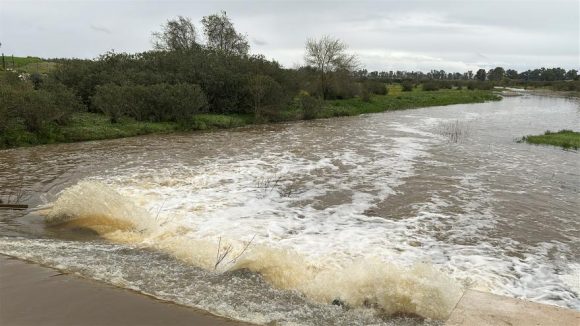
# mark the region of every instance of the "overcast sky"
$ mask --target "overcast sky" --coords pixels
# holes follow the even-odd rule
[[[289,67],[303,64],[305,39],[326,34],[338,37],[350,45],[350,50],[358,54],[363,65],[370,70],[419,70],[442,69],[448,71],[462,71],[499,66],[524,70],[529,68],[558,66],[568,69],[579,69],[580,9],[578,0],[501,0],[459,0],[339,1],[131,1],[127,0],[105,1],[24,1],[0,0],[0,51],[18,56],[63,57],[93,58],[106,51],[113,49],[117,52],[136,52],[151,49],[150,34],[168,19],[180,15],[191,17],[201,31],[199,22],[203,16],[225,9],[239,32],[247,34],[253,53],[261,53]]]

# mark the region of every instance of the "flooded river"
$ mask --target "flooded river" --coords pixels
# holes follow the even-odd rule
[[[572,99],[526,95],[488,103],[438,107],[334,119],[259,126],[208,133],[154,135],[124,139],[43,146],[0,151],[0,190],[15,189],[22,183],[30,211],[0,211],[0,252],[54,267],[231,318],[258,323],[303,324],[436,324],[447,317],[466,287],[580,310],[580,153],[553,147],[516,143],[520,136],[580,127],[580,102]]]

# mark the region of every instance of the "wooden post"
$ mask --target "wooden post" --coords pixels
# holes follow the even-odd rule
[[[1,204],[0,202],[0,209],[4,209],[19,210],[23,210],[28,208],[28,205],[20,204]]]

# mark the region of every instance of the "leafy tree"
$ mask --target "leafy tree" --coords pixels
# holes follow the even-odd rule
[[[162,32],[153,32],[152,37],[153,45],[156,50],[171,51],[185,51],[193,49],[199,46],[197,42],[197,36],[196,29],[190,18],[187,18],[182,16],[178,16],[177,19],[169,20],[162,27]]]
[[[501,81],[503,78],[505,74],[505,72],[504,68],[500,67],[495,67],[497,68],[491,69],[488,73],[487,78],[491,81]]]
[[[486,73],[485,69],[480,69],[476,72],[475,79],[481,81],[485,81],[486,79]]]
[[[322,95],[323,99],[328,98],[329,87],[328,86],[328,74],[334,71],[341,70],[349,72],[353,71],[358,65],[356,55],[346,53],[348,46],[339,39],[328,36],[324,36],[318,40],[314,39],[309,39],[306,43],[306,51],[305,60],[307,64],[316,68],[320,75],[320,80],[322,91]]]
[[[574,69],[570,69],[566,74],[566,79],[571,80],[577,80],[578,78],[578,71]]]
[[[508,69],[505,74],[508,79],[513,79],[511,80],[518,79],[519,77],[519,75],[517,71],[512,69]]]
[[[244,56],[248,54],[249,46],[247,39],[244,35],[237,32],[225,11],[221,11],[219,14],[215,14],[203,17],[201,22],[203,26],[204,32],[206,39],[206,46],[210,49],[215,50],[228,55],[237,55]]]

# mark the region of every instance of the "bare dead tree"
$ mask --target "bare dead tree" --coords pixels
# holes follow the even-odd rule
[[[323,99],[327,99],[328,89],[328,73],[338,70],[348,71],[349,72],[355,70],[358,65],[358,59],[356,55],[347,53],[348,45],[339,39],[327,35],[317,39],[308,39],[306,43],[306,51],[305,58],[306,64],[314,67],[320,72],[320,80],[322,89]]]

